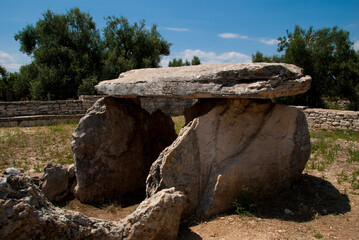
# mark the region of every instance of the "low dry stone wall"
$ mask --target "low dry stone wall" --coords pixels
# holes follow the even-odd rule
[[[103,96],[97,95],[91,96],[80,96],[78,100],[37,101],[11,102],[0,102],[0,126],[28,126],[45,125],[53,122],[70,121],[76,121],[80,119],[93,104],[93,103]],[[331,130],[336,129],[346,129],[359,130],[359,111],[346,111],[326,109],[316,109],[301,107],[297,107],[305,113],[309,128],[314,130],[323,129]],[[141,104],[144,109],[151,113],[158,109],[160,109],[168,115],[175,116],[182,115],[184,109],[194,104],[195,100],[191,99],[163,98],[152,98],[146,97],[141,99]]]
[[[326,109],[314,109],[308,108],[303,110],[306,116],[309,128],[314,130],[325,129],[329,130],[340,129],[344,129],[359,130],[359,111],[346,111]]]

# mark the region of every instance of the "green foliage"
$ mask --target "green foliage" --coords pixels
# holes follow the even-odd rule
[[[322,101],[323,97],[330,97],[334,96],[349,100],[351,103],[350,108],[355,110],[359,109],[359,54],[353,48],[353,44],[349,39],[349,32],[337,27],[315,30],[311,27],[307,30],[295,25],[293,33],[287,30],[286,36],[278,38],[278,52],[284,52],[284,55],[280,57],[275,56],[271,57],[264,56],[259,52],[252,56],[253,61],[278,62],[282,62],[294,64],[304,69],[304,74],[312,76],[312,85],[309,91],[306,93],[292,97],[287,97],[277,100],[288,104],[305,105],[313,107],[325,107]]]
[[[194,65],[200,65],[201,63],[200,59],[198,58],[200,57],[194,56],[193,57],[191,61],[191,64]]]
[[[20,51],[32,56],[33,60],[31,64],[22,67],[19,74],[14,82],[14,93],[17,99],[35,99],[39,100],[52,99],[65,99],[77,97],[78,91],[94,93],[93,85],[98,81],[117,77],[120,73],[134,68],[159,67],[160,60],[162,55],[169,55],[169,48],[171,44],[164,40],[157,30],[157,26],[153,25],[151,29],[146,28],[144,20],[131,25],[126,18],[107,17],[107,26],[103,29],[103,39],[91,16],[87,13],[81,12],[79,8],[72,8],[64,14],[58,14],[48,10],[43,14],[41,19],[34,25],[28,25],[15,35],[15,40],[20,41]]]
[[[87,78],[83,80],[82,84],[79,87],[79,95],[92,95],[96,94],[95,86],[98,82],[96,75],[91,77]]]
[[[125,17],[118,18],[113,16],[107,18],[107,25],[104,30],[104,41],[103,39],[104,53],[103,59],[104,63],[103,71],[103,77],[107,79],[116,78],[122,72],[132,69],[155,67],[158,67],[161,59],[161,55],[169,55],[170,51],[169,49],[171,44],[164,40],[157,30],[157,26],[153,25],[149,31],[145,25],[145,21],[143,20],[138,23],[131,25]]]
[[[323,237],[323,235],[321,233],[317,233],[313,236],[318,239],[324,238]]]
[[[8,73],[4,67],[0,65],[0,100],[11,101],[13,101],[18,99],[15,95],[14,89],[18,86],[16,85],[19,74],[17,73]]]
[[[1,64],[0,67],[0,100],[6,100],[6,92],[8,87],[8,83],[7,78],[8,78],[8,74],[5,68]]]
[[[282,56],[275,55],[271,56],[266,56],[262,53],[258,51],[256,53],[252,55],[252,62],[262,62],[275,63],[279,63],[284,62],[284,58],[283,54]]]
[[[252,193],[251,195],[248,191],[244,190],[244,192],[240,194],[238,199],[235,200],[232,204],[234,211],[234,213],[238,215],[243,217],[248,216],[252,216],[255,211],[257,210],[257,205],[253,203]]]
[[[193,65],[197,65],[201,64],[200,59],[196,56],[194,56],[191,61],[190,63],[188,60],[185,60],[185,62],[180,58],[178,59],[174,58],[173,60],[169,62],[168,66],[171,67],[188,66]]]
[[[29,25],[15,35],[15,39],[20,41],[21,47],[21,51],[33,57],[32,66],[23,70],[25,75],[20,77],[21,83],[30,85],[30,94],[33,99],[43,100],[50,97],[52,99],[62,99],[75,97],[79,86],[85,78],[98,74],[100,70],[101,50],[101,41],[99,32],[96,28],[96,26],[89,14],[81,12],[77,7],[69,10],[66,14],[56,14],[49,10],[43,14],[43,18],[38,21],[35,26]]]

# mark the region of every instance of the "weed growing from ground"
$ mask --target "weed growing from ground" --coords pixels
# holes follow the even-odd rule
[[[350,147],[347,148],[347,150],[349,154],[349,156],[347,160],[348,163],[357,162],[359,162],[359,150],[352,144],[351,143]]]
[[[253,201],[252,194],[251,194],[246,191],[244,191],[244,192],[240,194],[238,199],[235,200],[232,204],[234,211],[234,213],[240,216],[245,217],[252,216],[255,211],[256,213],[257,207],[257,206]]]
[[[321,233],[317,233],[313,236],[318,239],[324,238],[323,237],[323,235]]]
[[[348,182],[348,175],[344,173],[343,169],[342,172],[338,174],[337,175],[337,180],[340,185],[342,182]]]

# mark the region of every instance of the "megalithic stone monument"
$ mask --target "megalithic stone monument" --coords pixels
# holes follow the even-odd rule
[[[97,91],[108,96],[95,104],[81,121],[74,134],[73,147],[77,172],[77,196],[87,202],[119,195],[144,185],[143,179],[146,178],[146,191],[148,198],[161,190],[173,187],[185,194],[187,200],[182,217],[186,217],[196,212],[205,218],[229,210],[233,201],[243,194],[250,194],[254,199],[275,193],[289,186],[300,177],[310,154],[310,144],[308,128],[304,114],[296,108],[270,102],[272,98],[303,93],[309,89],[311,80],[310,76],[303,75],[302,69],[290,64],[262,63],[247,63],[239,64],[227,63],[168,68],[146,69],[132,70],[121,74],[118,79],[100,82],[96,87]],[[197,103],[185,111],[186,124],[175,141],[171,130],[172,126],[168,118],[160,112],[156,120],[142,109],[138,102],[141,97],[189,98],[198,99]]]

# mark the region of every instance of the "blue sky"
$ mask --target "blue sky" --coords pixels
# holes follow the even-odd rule
[[[99,29],[105,28],[104,16],[123,16],[129,19],[131,23],[144,19],[147,25],[157,24],[159,31],[165,39],[172,43],[171,50],[171,55],[163,58],[162,63],[165,67],[170,59],[177,58],[191,59],[195,55],[199,56],[203,63],[232,62],[249,62],[252,54],[259,50],[267,55],[276,54],[276,38],[285,35],[287,29],[291,32],[296,24],[307,29],[310,25],[317,29],[324,27],[332,27],[336,25],[350,32],[350,39],[355,43],[354,48],[359,50],[359,0],[232,0],[182,0],[178,1],[162,0],[104,0],[98,1],[86,0],[0,0],[0,63],[10,72],[17,71],[21,65],[29,63],[32,59],[19,51],[19,43],[14,40],[14,35],[28,24],[35,24],[46,10],[49,9],[57,13],[64,13],[71,8],[78,7],[92,16]]]

